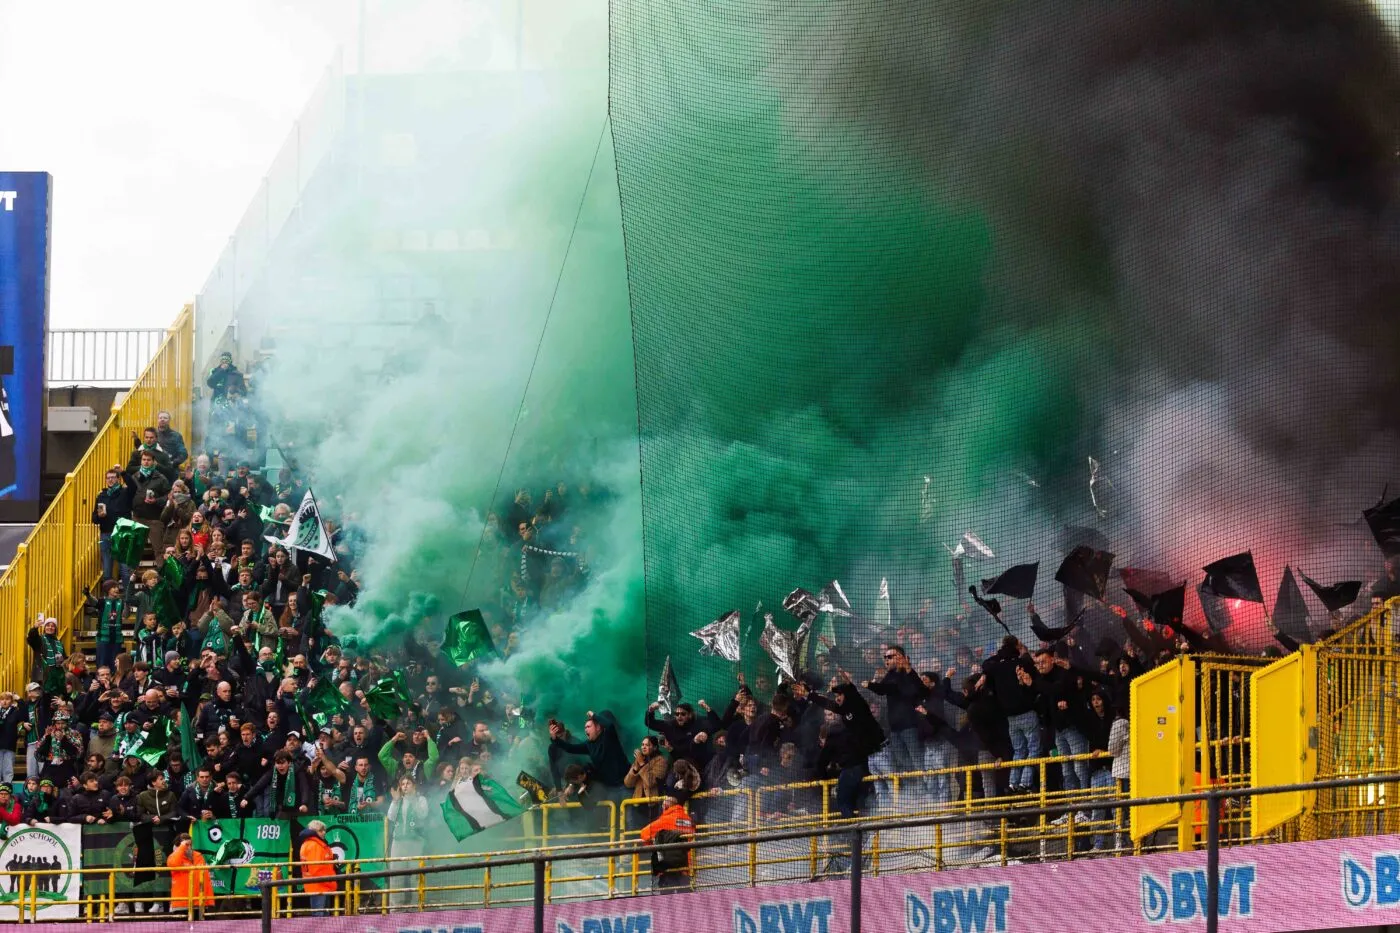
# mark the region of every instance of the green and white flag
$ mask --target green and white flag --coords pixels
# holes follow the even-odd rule
[[[444,819],[449,830],[458,841],[517,816],[526,809],[508,790],[493,780],[479,774],[470,780],[460,782],[451,788],[441,807]]]
[[[461,666],[481,658],[495,656],[496,652],[491,635],[480,610],[472,609],[455,614],[448,621],[441,652],[455,665]]]
[[[307,490],[302,501],[288,527],[285,537],[281,538],[270,535],[264,537],[268,542],[282,546],[293,552],[303,551],[315,554],[332,562],[336,561],[335,551],[320,515],[319,510],[312,491]]]

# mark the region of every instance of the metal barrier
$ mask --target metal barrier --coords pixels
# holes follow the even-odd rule
[[[1397,681],[1400,671],[1394,622],[1400,607],[1399,598],[1366,615],[1316,646],[1316,673],[1311,700],[1316,703],[1316,775],[1321,780],[1388,773],[1400,767],[1400,734],[1397,730]],[[1310,811],[1304,814],[1300,832],[1304,838],[1324,838],[1341,835],[1400,831],[1400,799],[1384,783],[1363,783],[1319,793]]]
[[[51,329],[47,336],[46,364],[48,385],[125,386],[134,383],[160,348],[166,337],[165,329]]]
[[[426,890],[428,877],[446,873],[498,872],[529,865],[532,869],[531,898],[534,914],[534,930],[543,932],[553,866],[560,862],[638,860],[652,853],[678,849],[702,854],[712,850],[774,846],[818,848],[845,863],[837,870],[827,871],[825,878],[847,878],[851,886],[849,927],[852,933],[861,933],[861,886],[867,872],[877,876],[881,871],[879,838],[947,827],[967,818],[958,813],[875,820],[859,820],[828,826],[778,829],[697,837],[694,841],[653,847],[624,843],[605,846],[580,846],[478,857],[452,863],[373,871],[353,871],[314,879],[346,886],[346,891],[364,890],[366,885],[384,881],[390,890],[394,879],[412,878],[410,890]],[[1206,930],[1211,933],[1219,929],[1221,824],[1225,802],[1279,793],[1339,791],[1369,783],[1390,784],[1400,780],[1400,775],[1390,774],[1309,784],[1268,787],[1218,788],[1187,794],[1120,800],[1121,808],[1152,806],[1201,807],[1206,814],[1206,880],[1203,910]],[[306,912],[290,906],[297,896],[289,890],[305,883],[304,879],[287,877],[260,883],[262,930],[271,933],[276,920]],[[1076,813],[1078,804],[1059,804],[987,811],[983,816],[996,821],[1033,820],[1044,823],[1055,817]],[[450,884],[435,889],[464,887]],[[630,893],[645,893],[640,887]],[[690,887],[698,887],[698,876]]]
[[[32,621],[40,614],[58,619],[61,636],[71,650],[73,625],[83,612],[82,587],[97,582],[101,572],[97,527],[90,522],[93,500],[104,484],[105,471],[114,464],[125,465],[132,449],[131,432],[154,424],[158,410],[171,411],[173,426],[190,437],[194,321],[192,307],[186,306],[168,330],[165,339],[128,391],[113,407],[112,413],[26,540],[18,546],[15,557],[0,578],[0,617],[8,621],[0,632],[0,689],[22,694],[33,662],[25,640]]]

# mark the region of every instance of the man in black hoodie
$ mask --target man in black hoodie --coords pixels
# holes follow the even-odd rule
[[[1039,718],[1035,710],[1035,693],[1031,688],[1031,667],[1024,657],[1022,644],[1014,636],[1008,635],[1003,640],[1001,648],[983,664],[983,678],[978,687],[989,686],[1006,721],[1014,761],[1038,758],[1041,752]],[[1027,793],[1035,785],[1036,773],[1034,767],[1011,768],[1010,776],[1011,794]]]
[[[885,735],[869,706],[850,679],[849,674],[843,671],[830,684],[831,696],[816,694],[811,696],[811,701],[832,714],[824,728],[825,734],[820,758],[825,772],[827,764],[840,768],[835,795],[838,809],[844,819],[853,818],[859,810],[867,787],[865,779],[869,774],[868,757],[885,743]]]

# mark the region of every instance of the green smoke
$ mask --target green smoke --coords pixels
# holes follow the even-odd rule
[[[760,598],[772,610],[790,589],[840,578],[860,610],[869,611],[882,577],[890,578],[897,619],[931,598],[939,619],[960,611],[943,545],[977,530],[1009,561],[1003,543],[1037,558],[1059,520],[1018,472],[1043,484],[1075,474],[1090,424],[1078,387],[1104,329],[1094,307],[1063,300],[1053,309],[1015,303],[991,284],[1004,261],[989,218],[931,180],[916,161],[882,148],[857,118],[872,104],[858,84],[835,89],[812,77],[826,67],[818,27],[850,4],[779,14],[762,3],[740,15],[638,0],[614,3],[613,111],[634,316],[646,531],[649,669],[657,672],[666,654],[680,655],[682,683],[690,697],[724,690],[731,672],[724,663],[699,659],[684,634],[734,607],[748,611]],[[993,622],[974,618],[968,627],[988,641]],[[753,649],[748,668],[773,670]],[[932,59],[939,47],[919,46]]]
[[[540,715],[578,716],[585,708],[635,707],[640,698],[642,610],[638,466],[629,315],[617,190],[601,65],[581,70],[370,77],[363,88],[364,150],[347,140],[340,174],[305,208],[308,228],[280,259],[265,297],[265,313],[282,323],[269,371],[260,380],[260,397],[272,415],[268,433],[309,477],[325,511],[365,529],[364,588],[356,606],[330,612],[331,629],[381,649],[393,648],[407,630],[435,649],[447,614],[497,603],[502,585],[500,554],[477,553],[485,519],[523,486],[538,496],[545,486],[589,484],[605,505],[572,508],[568,519],[580,525],[592,582],[567,608],[520,635],[514,655],[486,672],[495,692],[533,705]],[[573,671],[587,666],[598,685],[586,695],[576,689]],[[403,150],[411,139],[414,159],[382,157],[389,139]]]

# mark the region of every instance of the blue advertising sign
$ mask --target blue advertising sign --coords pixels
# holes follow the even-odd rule
[[[48,314],[50,238],[51,178],[47,173],[0,173],[0,521],[31,521],[37,518],[40,496],[41,453],[45,407],[44,359]]]

